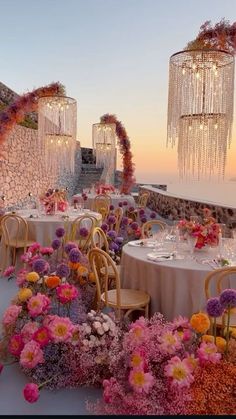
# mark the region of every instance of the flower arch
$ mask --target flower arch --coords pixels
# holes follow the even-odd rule
[[[27,113],[32,112],[37,110],[38,103],[38,99],[42,97],[47,96],[64,95],[65,91],[64,86],[59,83],[59,81],[43,87],[38,88],[17,98],[17,100],[10,105],[3,111],[0,114],[0,146],[4,143],[9,133],[17,123],[19,123],[23,121]]]
[[[119,149],[122,156],[123,164],[122,182],[120,191],[123,193],[128,194],[135,182],[134,171],[134,165],[132,161],[131,144],[125,129],[121,122],[116,119],[118,118],[114,115],[106,114],[100,118],[100,122],[110,124],[112,123],[116,125],[116,134],[119,140]]]

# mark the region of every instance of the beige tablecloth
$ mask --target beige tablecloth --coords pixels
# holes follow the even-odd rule
[[[132,195],[123,195],[119,194],[119,195],[114,194],[110,194],[111,199],[112,201],[112,205],[116,208],[118,207],[120,202],[124,202],[125,201],[128,203],[127,208],[136,206],[134,198]],[[84,202],[85,209],[86,208],[93,209],[93,204],[96,194],[95,194],[89,193],[91,194],[87,194],[88,199]],[[74,198],[81,198],[81,194],[77,194],[72,197]]]

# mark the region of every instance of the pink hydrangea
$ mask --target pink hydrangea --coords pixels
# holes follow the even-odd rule
[[[66,283],[65,284],[59,285],[56,289],[57,296],[59,300],[62,304],[66,304],[66,303],[70,302],[78,297],[78,292],[77,288],[73,285]]]
[[[46,346],[49,342],[50,341],[49,332],[47,328],[45,327],[41,327],[34,333],[33,337],[33,341],[34,340],[42,347]]]
[[[35,294],[37,295],[31,297],[28,302],[27,305],[28,310],[31,317],[36,317],[39,315],[46,313],[50,307],[50,298],[43,294],[39,293]]]
[[[152,374],[148,372],[143,372],[145,371],[141,368],[135,368],[130,371],[129,378],[129,382],[132,387],[136,392],[141,393],[143,392],[148,393],[151,388],[154,384],[154,378]]]
[[[200,346],[197,351],[197,354],[199,358],[200,363],[202,363],[202,364],[208,361],[214,363],[218,363],[221,358],[221,354],[217,352],[217,348],[215,344],[210,342],[202,342]]]
[[[176,385],[180,387],[189,387],[190,385],[194,380],[192,373],[191,375],[192,370],[189,367],[189,365],[186,359],[181,360],[178,356],[175,356],[170,359],[165,367],[164,372],[166,376],[171,378],[172,380],[171,384]]]
[[[23,390],[23,393],[25,400],[29,402],[29,403],[33,403],[37,401],[39,397],[40,393],[39,392],[39,388],[37,384],[31,383],[27,383]]]
[[[15,356],[20,356],[21,352],[24,347],[24,343],[21,334],[16,334],[11,337],[9,342],[8,349],[11,354]]]
[[[8,307],[4,313],[3,318],[3,325],[5,326],[9,326],[15,323],[19,315],[22,310],[22,307],[18,305],[12,305]]]
[[[5,270],[2,275],[4,276],[2,277],[8,277],[14,273],[15,271],[15,266],[10,266],[6,269]]]
[[[28,341],[32,340],[34,334],[39,327],[39,323],[32,321],[30,321],[26,323],[21,330],[21,333],[24,343],[30,342]]]
[[[27,368],[31,368],[30,369],[35,367],[39,364],[44,363],[44,361],[43,352],[38,343],[32,340],[30,342],[26,343],[20,355],[20,363],[23,367]]]
[[[54,316],[54,317],[49,323],[47,327],[48,327],[50,337],[54,343],[62,342],[66,342],[69,341],[72,337],[74,327],[69,318],[65,317]]]

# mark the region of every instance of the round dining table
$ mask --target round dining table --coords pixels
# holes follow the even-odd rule
[[[170,321],[180,315],[185,316],[189,318],[194,313],[205,309],[206,302],[204,286],[205,278],[208,272],[214,269],[207,261],[214,260],[217,250],[211,248],[205,251],[196,251],[192,259],[187,250],[181,254],[169,259],[165,255],[161,261],[148,258],[153,256],[153,249],[149,247],[133,245],[134,242],[129,242],[123,246],[122,253],[120,275],[122,288],[128,288],[146,291],[151,297],[149,314],[152,315],[156,312],[162,313],[166,319]]]
[[[108,195],[111,199],[111,204],[116,208],[118,207],[120,202],[124,203],[126,200],[127,204],[127,207],[136,207],[135,198],[131,195],[119,194],[113,193]],[[84,201],[84,207],[93,210],[94,206],[94,199],[97,195],[93,193],[88,193],[87,196],[87,200],[83,201],[82,200],[82,195],[80,194],[75,194],[72,199],[76,198],[80,198],[83,203]]]

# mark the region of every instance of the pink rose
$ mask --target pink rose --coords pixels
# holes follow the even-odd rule
[[[40,395],[38,385],[33,383],[29,383],[24,387],[23,392],[25,400],[29,402],[29,403],[33,403],[37,401]]]

